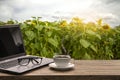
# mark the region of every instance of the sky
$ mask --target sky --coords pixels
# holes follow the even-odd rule
[[[73,17],[78,17],[82,19],[84,19],[85,22],[89,22],[90,21],[94,22],[99,19],[102,18],[104,22],[109,24],[113,27],[119,25],[120,23],[120,11],[119,3],[120,5],[120,0],[0,0],[0,21],[6,21],[12,19],[20,21],[24,21],[28,19],[31,19],[32,16],[38,17],[42,17],[42,20],[52,21],[64,19],[66,20],[70,20]]]

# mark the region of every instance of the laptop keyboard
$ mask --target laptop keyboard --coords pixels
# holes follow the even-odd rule
[[[13,61],[9,61],[4,63],[0,63],[0,68],[2,68],[6,69],[11,67],[19,65],[18,64],[18,60],[11,60]]]

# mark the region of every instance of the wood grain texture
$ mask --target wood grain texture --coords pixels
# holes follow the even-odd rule
[[[52,80],[54,78],[60,77],[61,78],[70,77],[68,78],[72,77],[71,78],[70,80],[73,80],[74,77],[76,80],[79,80],[75,78],[79,77],[80,80],[80,78],[83,79],[84,77],[84,80],[94,80],[95,77],[95,80],[120,80],[120,60],[76,60],[73,62],[75,65],[74,69],[67,71],[58,71],[50,69],[48,66],[43,67],[32,71],[24,74],[22,75],[17,75],[17,77],[24,77],[25,80],[25,77],[29,78],[29,77],[33,76],[32,77],[37,79],[39,76],[39,80],[41,78],[50,78],[48,79],[51,80]],[[4,73],[0,73],[0,77],[11,77],[9,76],[14,77],[14,76],[16,77],[15,75],[12,75]],[[50,79],[51,76],[53,78],[51,79]],[[4,79],[1,78],[1,79],[4,80]],[[31,80],[30,78],[29,80]],[[97,78],[99,79],[96,79]]]
[[[27,75],[120,75],[120,60],[78,60],[74,61],[75,66],[73,70],[67,71],[58,71],[52,70],[48,67],[40,68],[42,69],[35,70],[30,73],[24,74]]]

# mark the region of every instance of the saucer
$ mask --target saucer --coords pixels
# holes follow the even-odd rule
[[[70,63],[66,66],[60,67],[62,66],[58,66],[54,63],[50,63],[49,66],[51,68],[59,70],[68,70],[74,68],[74,64]]]

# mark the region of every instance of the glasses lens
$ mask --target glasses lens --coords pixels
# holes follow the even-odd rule
[[[41,64],[42,60],[42,58],[36,58],[32,60],[32,63],[35,64]]]
[[[29,63],[29,59],[18,59],[20,65],[28,65]]]

